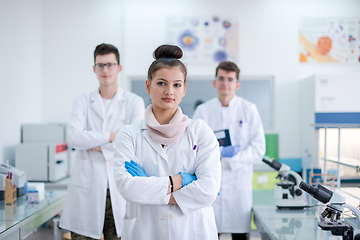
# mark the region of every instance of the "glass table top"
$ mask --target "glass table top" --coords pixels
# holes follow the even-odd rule
[[[278,209],[275,205],[275,190],[274,189],[266,190],[253,190],[253,211],[255,216],[255,221],[258,225],[260,224],[263,230],[273,239],[297,239],[301,240],[306,239],[316,240],[318,239],[325,240],[342,239],[342,237],[332,235],[330,231],[325,231],[318,227],[319,215],[324,209],[324,204],[320,203],[308,194],[306,194],[306,198],[308,205],[312,207],[301,210]],[[349,213],[345,214],[346,222],[354,226],[355,224],[355,219],[353,215]],[[359,200],[350,199],[345,195],[347,203],[356,206],[355,200],[359,204]],[[347,189],[343,192],[351,192],[354,196],[354,190],[360,191],[359,189]]]
[[[43,209],[52,204],[66,197],[66,190],[54,190],[52,191],[46,191],[44,199],[38,203],[28,203],[26,200],[25,195],[18,197],[15,204],[11,205],[5,205],[4,201],[0,201],[0,233],[15,225]]]

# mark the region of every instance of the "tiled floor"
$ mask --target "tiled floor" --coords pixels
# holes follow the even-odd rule
[[[62,238],[63,234],[67,231],[63,230],[59,230],[61,231],[61,238],[57,239],[54,239],[54,235],[53,230],[51,227],[40,227],[37,231],[27,237],[26,240],[60,240],[64,239]],[[250,240],[261,240],[260,234],[257,232],[251,232],[250,235]],[[231,235],[229,234],[224,234],[220,235],[220,240],[231,240]]]

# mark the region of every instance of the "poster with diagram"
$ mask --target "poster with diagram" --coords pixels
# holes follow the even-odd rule
[[[166,34],[166,41],[170,44],[177,45],[182,48],[184,54],[183,61],[190,63],[209,63],[225,61],[231,61],[238,62],[238,27],[238,23],[236,19],[223,18],[214,16],[212,17],[204,18],[196,17],[172,17],[167,19]]]
[[[360,63],[360,18],[303,18],[300,22],[299,36],[300,50],[300,62],[316,62],[314,63],[323,62],[346,63]]]

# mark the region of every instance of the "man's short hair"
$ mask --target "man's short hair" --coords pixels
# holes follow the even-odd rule
[[[238,68],[236,64],[230,61],[224,61],[220,63],[216,69],[216,72],[215,77],[217,77],[218,71],[218,69],[222,69],[229,72],[236,72],[236,77],[238,81],[239,79],[240,69]]]
[[[94,53],[94,62],[95,64],[96,57],[99,55],[104,55],[111,54],[111,53],[115,54],[116,60],[117,58],[117,63],[120,64],[120,57],[118,49],[114,46],[110,44],[107,44],[103,43],[96,46]]]

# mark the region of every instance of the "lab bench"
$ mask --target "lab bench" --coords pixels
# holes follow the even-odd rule
[[[17,198],[16,203],[12,205],[5,205],[4,201],[0,201],[0,239],[15,240],[21,239],[35,229],[61,212],[64,202],[65,202],[66,190],[54,190],[50,191],[46,191],[46,197],[38,203],[34,203],[32,204],[27,202],[24,195]]]
[[[253,189],[253,206],[254,222],[261,235],[261,240],[277,240],[281,239],[294,240],[342,240],[341,236],[333,236],[330,231],[325,231],[317,227],[319,216],[324,209],[324,205],[313,198],[308,193],[306,196],[309,206],[316,206],[300,210],[294,210],[278,209],[275,205],[275,193],[274,189],[266,189],[262,190],[258,189]],[[355,206],[359,206],[360,188],[341,188],[341,193],[346,199],[347,203]],[[351,215],[347,214],[345,221],[355,227],[355,219]]]

